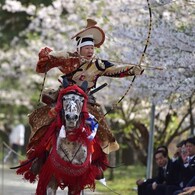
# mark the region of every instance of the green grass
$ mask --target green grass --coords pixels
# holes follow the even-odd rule
[[[112,181],[107,181],[107,186],[113,190],[114,191],[121,195],[137,195],[137,191],[135,190],[137,186],[136,185],[136,180],[140,178],[143,178],[145,174],[145,168],[142,166],[122,166],[124,167],[115,168],[114,171],[114,180]],[[103,193],[101,194],[112,195],[116,194],[112,192],[107,188],[98,182],[96,182],[96,191],[101,192]],[[108,169],[105,173],[105,178],[109,178],[109,171]]]

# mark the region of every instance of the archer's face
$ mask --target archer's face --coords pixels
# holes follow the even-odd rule
[[[85,59],[89,60],[93,57],[94,51],[94,46],[83,46],[80,51],[80,55],[84,57]]]

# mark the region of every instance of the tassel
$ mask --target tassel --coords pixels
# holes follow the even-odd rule
[[[107,186],[106,181],[106,179],[104,178],[100,179],[99,182],[105,186]]]
[[[109,187],[107,186],[105,178],[98,180],[101,184],[102,184],[108,189],[112,192],[118,195],[122,195],[121,194],[113,190]]]
[[[62,138],[66,138],[66,134],[65,127],[63,124],[60,130],[59,137]]]

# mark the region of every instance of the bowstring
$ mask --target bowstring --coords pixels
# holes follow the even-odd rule
[[[39,96],[37,103],[37,107],[40,105],[42,93],[43,93],[45,83],[47,75],[47,71],[46,71],[45,71],[45,72],[43,80],[41,86],[41,88]],[[46,64],[45,70],[48,68],[48,64]]]

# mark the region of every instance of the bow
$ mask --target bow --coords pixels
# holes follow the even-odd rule
[[[141,56],[139,62],[137,66],[141,66],[142,63],[144,59],[146,53],[147,47],[148,47],[151,35],[152,25],[152,13],[150,4],[149,0],[147,0],[147,3],[149,15],[150,17],[148,27],[148,34],[147,36],[145,45]],[[111,109],[107,111],[104,115],[105,116],[113,110],[124,98],[130,90],[132,86],[134,81],[135,81],[136,77],[136,75],[134,75],[132,80],[129,86],[123,95]]]

